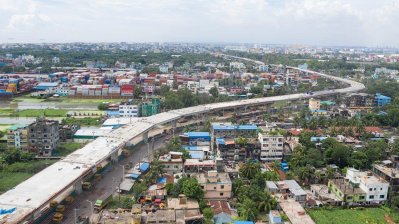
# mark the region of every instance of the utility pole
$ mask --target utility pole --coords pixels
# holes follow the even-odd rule
[[[76,211],[81,209],[74,208],[74,223],[77,224],[77,216]]]

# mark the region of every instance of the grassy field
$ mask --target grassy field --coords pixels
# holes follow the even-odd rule
[[[24,95],[13,98],[13,102],[27,102],[31,103],[40,102],[50,102],[66,104],[98,104],[102,102],[119,102],[124,100],[126,99],[80,99],[64,97],[54,98],[41,99],[33,98],[28,94],[29,95]]]
[[[0,193],[3,193],[11,189],[20,183],[34,175],[35,174],[24,172],[17,172],[19,173],[11,172],[0,172]]]
[[[5,167],[3,171],[0,171],[0,194],[6,191],[11,189],[17,185],[35,174],[48,166],[57,161],[55,160],[33,160],[35,161],[24,162],[20,162],[14,163]]]
[[[14,109],[6,109],[2,108],[1,110],[0,108],[0,116],[4,116],[2,117],[6,116],[10,116],[14,111]]]
[[[387,211],[382,208],[366,208],[362,209],[309,209],[308,212],[309,214],[317,224],[337,224],[335,223],[344,224],[366,224],[364,223],[373,224],[382,224],[387,223],[386,216],[392,218],[392,213]]]
[[[17,116],[22,117],[37,117],[41,116],[52,117],[66,117],[67,113],[70,110],[60,109],[26,109],[28,110],[23,110],[16,112]]]
[[[69,142],[67,143],[60,143],[58,147],[54,150],[54,154],[58,156],[65,156],[73,152],[78,149],[82,148],[84,144],[80,143],[73,142]]]

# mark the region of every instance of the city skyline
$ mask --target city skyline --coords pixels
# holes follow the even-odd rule
[[[57,0],[48,1],[28,0],[13,1],[9,0],[0,0],[0,39],[1,43],[83,42],[186,42],[229,43],[294,44],[328,46],[380,46],[399,47],[399,31],[396,27],[399,17],[399,2],[394,0],[372,1],[358,1],[328,0],[318,1],[310,0],[292,1],[260,0],[210,1],[206,0],[196,1],[184,1],[180,0],[164,1],[140,1],[116,0],[112,1],[100,0],[71,1]]]

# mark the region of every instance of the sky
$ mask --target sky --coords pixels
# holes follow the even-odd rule
[[[30,43],[47,42],[204,42],[222,42],[272,44],[286,44],[340,46],[375,46],[399,47],[399,0],[0,0],[0,42],[26,42]]]

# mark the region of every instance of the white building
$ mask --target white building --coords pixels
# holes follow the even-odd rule
[[[347,170],[346,177],[350,182],[359,186],[359,188],[366,192],[366,201],[368,202],[381,203],[387,200],[388,190],[389,184],[386,180],[380,179],[375,176],[370,172],[364,172],[357,170],[353,168],[348,168]]]
[[[214,87],[218,88],[219,86],[219,82],[215,81],[205,80],[201,79],[200,81],[199,79],[199,88],[204,89],[202,90],[208,91],[212,88]]]
[[[126,104],[122,104],[120,105],[119,106],[119,116],[122,117],[138,117],[138,112],[139,110],[137,105]]]
[[[258,139],[261,145],[260,160],[263,161],[268,162],[272,162],[278,160],[282,161],[283,153],[283,146],[284,136],[279,133],[275,130],[274,130],[267,128],[263,129],[263,133],[259,133],[258,135]]]
[[[164,65],[160,65],[159,68],[160,72],[163,73],[168,73],[169,69],[169,65],[167,64],[162,64]]]
[[[238,62],[230,62],[230,68],[237,69],[245,69],[246,67],[244,63]]]

